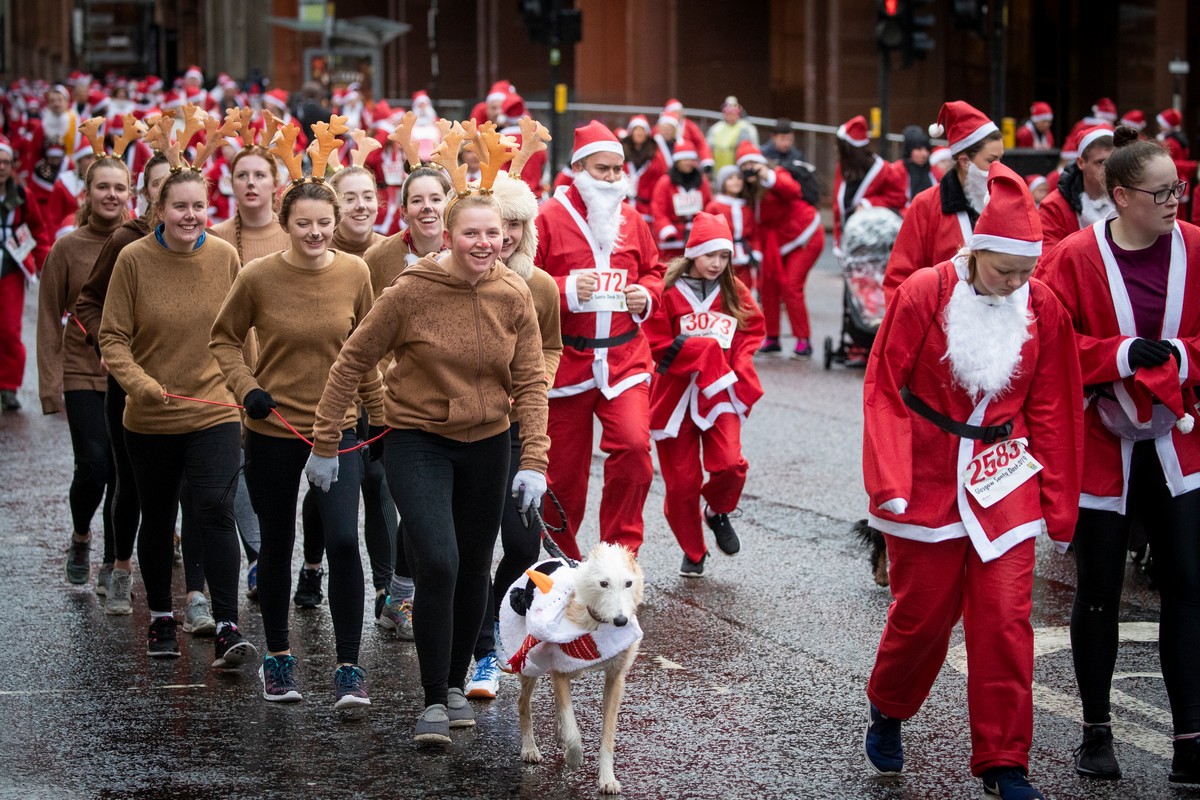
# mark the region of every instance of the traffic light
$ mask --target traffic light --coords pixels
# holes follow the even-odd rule
[[[936,17],[931,8],[926,9],[932,0],[909,0],[904,4],[903,15],[904,40],[903,53],[903,66],[908,67],[915,61],[924,58],[926,54],[934,48],[935,43],[930,33],[936,24]]]
[[[902,0],[877,0],[877,14],[876,37],[879,48],[886,53],[895,50],[901,49],[905,40],[902,19],[902,12],[903,4]]]
[[[952,7],[954,27],[960,30],[966,30],[981,35],[985,35],[985,24],[987,12],[987,4],[982,0],[952,0]]]
[[[581,41],[582,34],[581,10],[570,8],[561,8],[562,0],[518,0],[518,10],[528,30],[532,41],[554,47],[573,44]]]

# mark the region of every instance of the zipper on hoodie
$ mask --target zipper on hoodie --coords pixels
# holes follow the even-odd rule
[[[481,378],[483,370],[482,335],[479,307],[479,302],[477,286],[472,286],[471,293],[476,334],[477,350],[477,367],[475,379],[480,413],[479,425],[483,425],[485,412],[484,403],[484,398],[481,385]],[[468,432],[468,442],[472,441],[469,430]]]

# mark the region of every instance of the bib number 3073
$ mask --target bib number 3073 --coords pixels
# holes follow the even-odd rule
[[[737,326],[736,318],[722,313],[709,311],[686,314],[680,318],[680,333],[684,336],[703,336],[713,338],[719,342],[722,349],[730,349]]]
[[[976,456],[962,473],[963,485],[982,507],[987,508],[1003,499],[1043,469],[1042,465],[1027,451],[1023,439],[1013,439],[999,442]]]

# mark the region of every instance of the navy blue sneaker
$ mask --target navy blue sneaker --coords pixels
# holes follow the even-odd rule
[[[302,700],[302,696],[297,686],[294,675],[294,671],[298,663],[296,658],[289,655],[269,656],[265,657],[259,671],[259,676],[263,686],[263,696],[265,700],[275,702],[296,702]]]
[[[335,707],[339,709],[371,705],[366,687],[366,671],[358,665],[344,664],[337,668],[334,675],[335,697]]]
[[[869,703],[869,720],[864,739],[864,748],[868,765],[875,774],[881,776],[892,776],[899,775],[903,768],[903,751],[901,733],[902,720],[886,716],[873,705]]]
[[[248,599],[256,601],[258,598],[257,573],[257,559],[249,565],[247,573],[247,590],[246,595]]]
[[[981,776],[984,787],[984,796],[999,798],[1003,800],[1045,800],[1045,796],[1029,783],[1027,776],[1023,770],[1017,767],[1000,767],[987,770]]]

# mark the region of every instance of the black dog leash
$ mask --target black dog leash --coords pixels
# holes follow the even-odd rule
[[[565,531],[567,525],[565,512],[559,501],[552,491],[547,490],[546,495],[553,504],[563,523],[562,527],[552,527],[547,524],[542,516],[538,507],[531,505],[527,512],[518,512],[527,528],[530,527],[530,520],[536,523],[540,531],[541,542],[546,551],[551,557],[559,559],[572,568],[578,567],[579,562],[565,555],[549,534]]]

